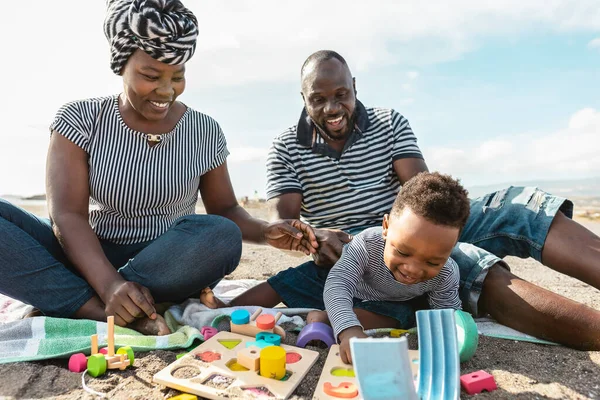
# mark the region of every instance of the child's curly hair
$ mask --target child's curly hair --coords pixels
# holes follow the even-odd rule
[[[470,212],[470,203],[467,190],[458,181],[447,175],[436,172],[421,172],[404,184],[397,196],[390,212],[390,219],[399,216],[405,207],[409,208],[416,214],[423,217],[434,224],[455,227],[462,230],[466,223]]]

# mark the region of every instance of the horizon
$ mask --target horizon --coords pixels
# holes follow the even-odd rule
[[[186,66],[187,88],[180,101],[217,119],[225,134],[230,152],[228,164],[236,196],[265,196],[266,154],[273,138],[297,122],[302,106],[298,73],[305,58],[314,51],[328,47],[344,55],[357,82],[358,99],[368,106],[392,107],[409,119],[430,170],[451,174],[468,187],[553,179],[573,180],[596,177],[600,168],[600,60],[600,8],[595,0],[557,0],[553,2],[506,0],[490,3],[473,0],[462,0],[450,6],[441,0],[428,2],[380,0],[351,6],[340,0],[325,3],[309,0],[300,3],[268,0],[250,5],[240,0],[182,1],[198,16],[200,33],[196,54]],[[61,104],[78,99],[111,95],[120,92],[121,80],[109,70],[109,49],[103,34],[104,2],[59,1],[38,3],[34,9],[24,2],[10,2],[4,8],[9,15],[28,15],[28,30],[23,30],[21,18],[7,19],[0,29],[5,38],[20,33],[20,39],[6,42],[6,52],[18,60],[16,77],[5,81],[6,96],[0,100],[0,117],[6,123],[0,135],[0,193],[18,193],[26,197],[45,192],[45,157],[49,136],[48,127]],[[36,43],[34,52],[21,44]],[[330,21],[334,12],[337,23]]]

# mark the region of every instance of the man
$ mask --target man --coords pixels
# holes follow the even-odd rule
[[[356,99],[355,81],[343,57],[332,51],[320,51],[310,55],[301,70],[302,96],[305,106],[298,123],[275,139],[268,158],[267,195],[279,218],[302,218],[314,227],[320,246],[312,262],[284,271],[234,300],[232,305],[251,304],[272,306],[282,301],[291,307],[314,307],[296,287],[295,282],[310,280],[324,273],[340,256],[344,244],[349,242],[354,234],[367,227],[380,225],[384,214],[388,212],[401,185],[420,172],[428,170],[408,121],[394,110],[366,107]],[[512,274],[501,257],[512,255],[523,258],[532,257],[553,269],[600,288],[600,238],[572,220],[572,203],[534,188],[509,188],[472,201],[470,217],[451,256],[460,266],[460,295],[464,308],[476,316],[488,313],[499,322],[523,332],[579,349],[600,349],[600,312],[527,282]],[[413,322],[407,317],[406,325]]]

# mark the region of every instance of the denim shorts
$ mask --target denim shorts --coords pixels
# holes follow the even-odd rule
[[[573,203],[565,198],[551,195],[535,187],[510,187],[471,200],[470,216],[451,255],[460,268],[460,286],[459,293],[464,309],[475,316],[482,314],[478,304],[484,280],[490,267],[496,264],[508,269],[508,265],[502,260],[505,256],[530,257],[541,262],[542,250],[551,225],[554,218],[559,211],[569,218],[573,218]],[[311,261],[294,268],[282,271],[267,281],[289,307],[303,307],[324,309],[323,296],[324,281],[328,271],[317,266]],[[404,327],[414,326],[414,312],[423,305],[422,299],[415,299],[414,305],[403,302],[361,301],[357,299],[354,307],[362,308],[394,318]]]
[[[312,260],[297,267],[287,269],[268,279],[268,283],[277,291],[286,306],[292,308],[311,308],[325,310],[323,295],[325,284],[329,269],[317,266]],[[424,295],[408,301],[367,301],[356,298],[353,299],[353,307],[369,311],[390,317],[398,321],[396,328],[408,329],[415,326],[415,312],[420,309],[427,308],[427,299]]]

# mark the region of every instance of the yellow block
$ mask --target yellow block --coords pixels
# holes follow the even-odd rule
[[[182,395],[175,396],[168,399],[169,400],[196,400],[198,399],[197,396],[189,394],[180,394]]]
[[[286,353],[284,349],[278,346],[270,346],[261,350],[260,355],[260,375],[267,378],[281,380],[285,376],[286,370]]]
[[[395,329],[390,331],[390,336],[393,338],[398,338],[402,336],[404,334],[410,332],[407,330],[399,329]]]

